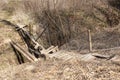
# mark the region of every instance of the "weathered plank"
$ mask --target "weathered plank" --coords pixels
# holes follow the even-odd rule
[[[26,50],[24,49],[18,44],[13,41],[9,42],[22,54],[31,62],[37,61],[37,58],[36,58]]]

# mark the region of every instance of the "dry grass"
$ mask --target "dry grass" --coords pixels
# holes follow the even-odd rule
[[[1,23],[0,24],[0,34],[1,32],[0,37],[0,59],[1,59],[0,63],[1,67],[0,65],[0,70],[2,70],[14,65],[17,65],[18,64],[17,59],[13,50],[11,47],[9,41],[10,43],[10,39],[13,40],[18,43],[22,45],[23,43],[22,42],[24,41],[22,41],[20,36],[19,35],[11,26],[5,25]]]
[[[42,24],[42,28],[48,27],[48,28],[44,35],[46,35],[41,37],[45,42],[48,46],[52,44],[53,45],[58,45],[60,46],[66,43],[67,42],[69,42],[69,40],[74,38],[78,36],[80,36],[79,35],[81,31],[85,31],[87,29],[97,30],[101,28],[102,27],[115,26],[119,24],[119,16],[114,9],[110,9],[112,8],[107,4],[107,0],[71,0],[67,0],[67,3],[66,0],[34,0],[30,0],[28,1],[23,1],[24,5],[24,12],[30,12],[30,14],[34,20],[36,22],[40,24],[40,28]]]
[[[119,80],[120,73],[119,75],[120,68],[119,66],[112,63],[111,62],[101,61],[101,63],[97,62],[90,62],[74,61],[68,61],[66,62],[49,60],[50,61],[42,62],[38,62],[30,64],[26,64],[14,67],[15,68],[11,67],[8,69],[0,71],[2,72],[0,79],[12,79],[10,80],[18,79],[29,80],[33,79],[38,80],[67,80],[65,79],[70,80],[100,80],[98,79],[107,80],[111,79],[115,80]]]
[[[5,7],[1,7],[5,4],[4,3],[0,3],[0,4],[1,10],[5,11],[9,15],[2,18],[7,19],[15,23],[26,24],[32,25],[34,29],[34,25],[40,27],[33,33],[41,34],[38,32],[40,32],[47,27],[47,29],[44,34],[40,37],[41,45],[42,43],[45,47],[49,47],[51,45],[57,45],[61,46],[64,49],[69,48],[69,50],[78,50],[79,52],[82,50],[88,51],[85,49],[88,49],[87,32],[88,29],[91,29],[92,32],[93,46],[94,49],[100,49],[114,47],[119,46],[119,37],[120,39],[119,33],[120,29],[117,27],[120,23],[119,22],[120,20],[119,9],[114,7],[114,4],[112,8],[109,4],[108,6],[107,0],[19,0],[21,1],[12,0],[12,2],[6,3]],[[0,69],[2,74],[0,74],[0,78],[1,80],[5,79],[12,80],[16,79],[31,80],[31,79],[36,80],[67,80],[65,79],[72,80],[90,80],[88,79],[95,80],[102,80],[100,79],[107,80],[111,79],[115,80],[119,80],[119,79],[120,73],[119,75],[120,70],[119,63],[113,63],[110,61],[101,60],[96,62],[90,62],[76,61],[78,60],[65,62],[57,60],[51,60],[43,62],[38,62],[29,64],[25,64],[17,66],[12,67],[10,66],[16,64],[15,59],[16,61],[16,58],[13,53],[11,49],[7,50],[5,49],[10,45],[5,45],[1,47],[0,47],[2,55],[0,55],[1,60],[0,65],[1,65]],[[9,26],[5,26],[2,24],[0,24],[0,43],[5,42],[3,41],[7,38],[13,38],[17,42],[21,41],[20,40],[17,33],[17,38],[16,35],[16,31],[15,33],[12,29],[6,28]],[[99,52],[102,53],[113,54],[115,53],[119,55],[119,51],[112,51],[110,52]],[[8,66],[9,68],[5,70],[1,70],[7,68]],[[68,43],[67,46],[63,44]],[[62,46],[63,45],[66,47]]]

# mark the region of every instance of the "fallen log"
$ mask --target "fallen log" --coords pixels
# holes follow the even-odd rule
[[[91,51],[93,52],[104,51],[116,50],[119,50],[120,48],[120,47],[115,47],[111,48],[103,49],[98,49]]]
[[[13,47],[14,45],[15,50],[16,49],[23,55],[31,62],[37,61],[39,59],[37,59],[31,54],[26,50],[24,49],[18,44],[13,41],[11,41],[10,43]]]
[[[116,56],[114,55],[116,54],[110,55],[103,55],[96,53],[94,53],[91,55],[97,58],[110,60],[111,59]]]

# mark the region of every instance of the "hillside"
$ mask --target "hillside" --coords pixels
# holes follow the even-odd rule
[[[120,0],[1,0],[0,3],[0,60],[1,58],[0,65],[0,80],[120,80],[119,75],[120,77],[120,55],[119,51],[120,47]],[[14,29],[10,24],[6,24],[1,20],[6,20],[12,23],[21,27],[28,26],[24,28],[30,35],[34,39],[47,50],[50,46],[58,46],[60,51],[51,54],[47,54],[48,59],[44,60],[43,58],[35,62],[30,62],[24,57],[25,63],[19,64],[18,58],[16,57],[15,53],[10,44],[10,40],[12,40],[20,45],[24,49],[29,51],[25,42],[21,37],[17,31],[17,29]],[[90,43],[88,35],[91,37],[92,51],[90,51]],[[88,30],[90,31],[89,35],[88,32]]]

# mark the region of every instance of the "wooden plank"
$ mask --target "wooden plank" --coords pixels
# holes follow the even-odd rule
[[[88,39],[89,43],[89,51],[92,52],[92,43],[91,32],[92,31],[88,30],[88,37],[89,41]]]
[[[104,55],[96,53],[92,54],[92,56],[94,56],[98,58],[110,60],[111,59],[116,56],[114,55],[116,54],[110,55]]]
[[[54,46],[49,47],[48,49],[44,50],[41,51],[42,54],[49,54],[50,52],[54,52],[53,53],[58,51],[59,50],[57,45],[55,48]]]
[[[34,62],[31,58],[26,55],[22,50],[13,44],[12,44],[14,48],[15,46],[15,50],[16,49],[27,58],[30,62]]]
[[[37,59],[32,55],[30,55],[32,54],[22,48],[20,45],[12,41],[10,43],[22,54],[31,62],[37,61]]]

